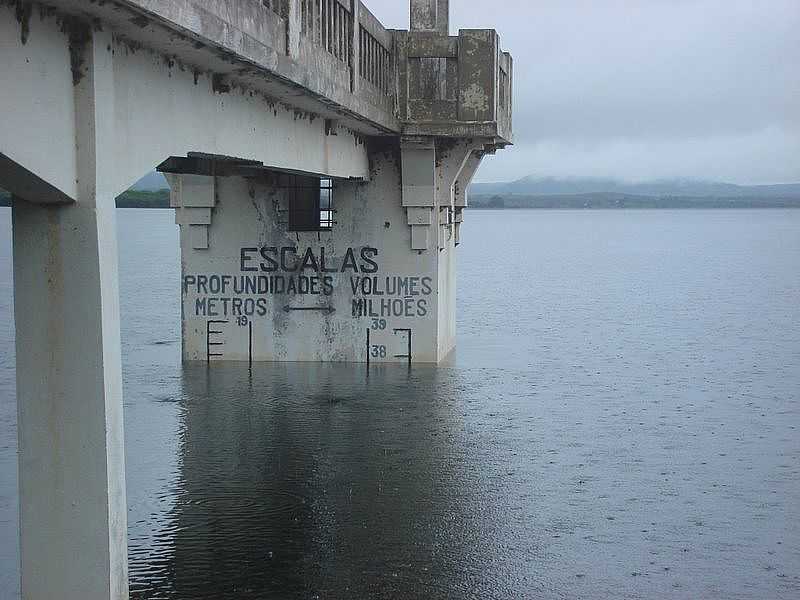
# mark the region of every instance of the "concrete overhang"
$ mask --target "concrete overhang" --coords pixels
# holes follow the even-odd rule
[[[303,49],[303,62],[286,55],[286,27],[280,16],[263,3],[250,0],[220,0],[213,2],[194,0],[46,0],[47,6],[65,16],[80,18],[100,28],[108,27],[134,51],[142,47],[158,52],[174,67],[211,75],[215,92],[224,93],[237,86],[256,91],[296,109],[334,120],[356,132],[365,135],[392,135],[400,132],[400,125],[394,110],[394,101],[387,97],[375,101],[375,93],[353,93],[348,85],[341,83],[349,79],[349,68],[343,63],[338,64],[322,49],[308,44]],[[375,18],[361,5],[361,17],[367,26],[380,27]]]
[[[227,177],[234,176],[260,178],[269,173],[283,173],[293,175],[309,176],[324,179],[338,180],[351,179],[361,180],[361,178],[342,178],[307,170],[294,169],[273,165],[265,164],[261,161],[249,160],[234,157],[193,152],[189,152],[186,157],[172,156],[165,160],[156,167],[156,171],[167,174],[186,174],[208,176]]]
[[[404,136],[426,136],[453,138],[491,138],[498,148],[512,143],[512,99],[513,61],[509,53],[502,51],[498,34],[493,29],[463,29],[455,36],[444,35],[436,31],[394,31],[397,42],[401,131]]]

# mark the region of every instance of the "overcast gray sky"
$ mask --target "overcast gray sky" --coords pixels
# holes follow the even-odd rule
[[[742,183],[800,182],[800,0],[451,0],[451,34],[461,27],[497,28],[504,47],[515,59],[515,146],[485,161],[475,180],[484,181],[512,180],[526,175],[581,176],[609,176],[632,180],[668,177],[695,177]],[[386,27],[408,28],[408,0],[364,0]]]

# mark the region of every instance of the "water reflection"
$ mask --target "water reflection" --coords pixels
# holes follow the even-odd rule
[[[355,365],[247,365],[180,366],[177,230],[170,211],[121,211],[119,222],[130,573],[134,598],[663,598],[800,598],[800,328],[800,211],[481,211],[466,222],[459,257],[459,359],[442,368],[365,368]],[[0,382],[0,598],[18,598],[16,450],[13,336],[10,281],[10,215],[6,212],[6,235],[0,230],[0,318]]]
[[[159,522],[162,530],[149,552],[132,552],[133,598],[308,597],[428,597],[438,589],[442,596],[466,595],[476,584],[464,573],[463,564],[491,563],[485,544],[488,525],[477,505],[475,478],[482,476],[464,443],[463,412],[457,399],[460,378],[457,371],[391,366],[376,368],[296,364],[276,365],[217,364],[184,366],[181,383],[178,469],[172,510]]]

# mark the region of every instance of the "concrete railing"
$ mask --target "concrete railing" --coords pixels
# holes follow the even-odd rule
[[[403,132],[409,135],[432,135],[452,137],[478,137],[497,138],[500,143],[511,141],[512,92],[512,75],[513,63],[510,54],[501,52],[498,37],[494,30],[460,30],[458,36],[444,36],[434,32],[397,32],[399,73],[400,118],[403,123]]]
[[[394,118],[397,114],[395,102],[397,88],[393,55],[393,36],[374,16],[360,0],[271,0],[273,5],[282,2],[280,13],[285,16],[288,40],[299,38],[298,57],[301,63],[324,66],[324,70],[338,87],[346,87],[365,104],[375,107]],[[294,34],[293,27],[299,27],[299,37]],[[296,19],[290,18],[295,14],[300,16]],[[292,55],[290,42],[288,50]]]
[[[513,64],[509,54],[501,52],[497,32],[489,29],[460,30],[457,36],[446,35],[447,24],[438,20],[446,13],[447,0],[436,0],[443,8],[432,11],[433,3],[413,2],[412,31],[387,30],[360,0],[118,0],[114,3],[89,3],[87,9],[102,21],[107,20],[119,28],[121,35],[150,40],[158,39],[140,29],[170,27],[182,35],[182,43],[164,42],[164,50],[188,65],[196,64],[198,47],[213,51],[205,71],[211,71],[220,91],[231,87],[247,72],[246,78],[260,77],[264,92],[280,100],[289,100],[303,109],[343,123],[368,135],[387,133],[421,136],[467,137],[491,138],[498,146],[511,141]],[[50,0],[61,5],[71,5],[68,0]],[[125,16],[120,10],[131,9],[133,16]],[[298,96],[297,89],[305,89],[307,93]]]
[[[350,85],[350,91],[366,102],[399,117],[402,132],[410,135],[467,136],[496,138],[499,143],[510,143],[512,135],[512,94],[513,62],[510,55],[501,51],[499,38],[494,30],[461,30],[457,36],[444,35],[439,31],[388,31],[360,0],[262,0],[265,4],[284,17],[288,40],[300,38],[298,55],[302,62],[324,65],[337,85]],[[292,55],[291,40],[286,50]],[[299,36],[292,31],[299,27]]]
[[[361,79],[369,84],[379,93],[390,98],[394,97],[396,92],[396,82],[392,48],[393,42],[392,36],[360,1],[346,0],[300,0],[300,26],[303,39],[326,52],[343,64],[337,67],[350,70],[351,87],[355,93],[360,87]],[[283,0],[287,7],[292,0]],[[288,7],[284,12],[289,15]],[[279,0],[271,0],[274,4]]]
[[[393,57],[393,49],[394,45],[392,33],[386,29],[382,25],[362,3],[360,3],[359,16],[359,43],[360,53],[359,76],[387,96],[392,97],[396,96],[396,69]]]
[[[343,0],[300,0],[300,14],[301,32],[304,37],[322,48],[350,68],[354,52],[352,41],[355,18],[349,1]]]

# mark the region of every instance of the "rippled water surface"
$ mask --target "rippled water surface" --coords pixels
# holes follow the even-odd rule
[[[371,368],[354,365],[180,365],[177,231],[170,211],[120,211],[120,232],[131,588],[133,598],[799,598],[800,584],[800,211],[475,211],[468,214],[459,253],[458,352],[446,366]],[[9,210],[0,208],[0,598],[18,596],[16,447]]]

